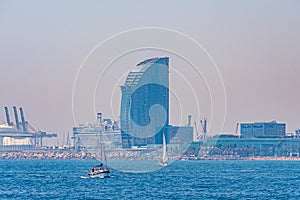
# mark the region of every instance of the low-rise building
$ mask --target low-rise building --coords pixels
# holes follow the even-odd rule
[[[286,134],[286,124],[284,123],[279,123],[275,121],[270,121],[272,122],[263,122],[245,123],[241,123],[240,126],[240,131],[241,137],[246,138],[266,137],[284,137]]]

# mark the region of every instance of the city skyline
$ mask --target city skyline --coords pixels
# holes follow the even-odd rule
[[[2,86],[1,107],[8,106],[23,107],[26,113],[26,118],[39,128],[51,132],[64,133],[71,132],[73,125],[72,108],[71,104],[73,83],[80,64],[91,49],[110,36],[122,31],[147,26],[164,27],[180,31],[192,37],[206,48],[218,66],[225,85],[227,98],[227,115],[223,132],[233,133],[237,122],[272,121],[287,122],[287,132],[293,132],[300,127],[298,116],[300,109],[300,95],[296,89],[300,84],[299,76],[300,72],[298,52],[300,47],[300,18],[297,13],[300,7],[299,2],[291,0],[291,4],[276,1],[267,1],[237,2],[231,3],[195,2],[190,4],[165,2],[161,3],[162,7],[156,7],[157,16],[153,16],[149,8],[145,13],[141,8],[141,4],[124,5],[127,10],[136,11],[129,16],[123,9],[115,8],[112,3],[91,2],[94,6],[88,8],[85,4],[75,2],[68,11],[69,3],[61,3],[59,7],[52,3],[36,4],[32,1],[18,3],[3,1],[0,5],[0,26],[5,27],[0,34],[0,59],[2,77],[0,82]],[[135,62],[125,60],[124,66],[132,66],[141,60],[158,54],[153,52],[137,56]],[[99,108],[103,115],[109,117],[109,108]],[[4,110],[0,108],[0,121],[5,122]],[[106,9],[114,7],[116,15],[110,15]],[[167,6],[170,13],[168,16],[163,15]],[[175,13],[180,14],[177,21],[172,17]],[[110,23],[105,21],[105,15],[110,17]],[[142,20],[137,18],[143,12]],[[263,7],[268,6],[268,11]],[[156,3],[147,5],[150,7]],[[189,12],[183,12],[187,8]]]

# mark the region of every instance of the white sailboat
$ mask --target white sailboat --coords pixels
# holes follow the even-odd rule
[[[110,176],[110,172],[108,168],[103,167],[103,166],[102,162],[100,165],[93,167],[91,172],[89,172],[88,176],[91,178],[109,178]]]
[[[167,166],[168,164],[168,157],[167,148],[166,137],[164,133],[163,134],[163,144],[162,149],[163,147],[162,159],[159,163],[160,166]]]
[[[100,165],[93,167],[93,168],[89,174],[88,174],[90,178],[109,178],[110,176],[110,171],[107,166],[107,161],[105,151],[105,146],[103,140],[103,135],[104,129],[102,123],[102,114],[100,113],[98,113],[99,124],[100,130],[99,135],[100,155]],[[105,161],[105,166],[103,165],[103,161]]]

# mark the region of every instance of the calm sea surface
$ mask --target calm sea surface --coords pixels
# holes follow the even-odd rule
[[[113,178],[101,179],[97,178],[93,179],[85,179],[80,177],[87,174],[96,161],[8,161],[0,160],[0,199],[300,199],[300,161],[179,161],[159,171],[148,173],[125,173],[113,170]],[[133,161],[139,164],[143,164],[143,161]]]

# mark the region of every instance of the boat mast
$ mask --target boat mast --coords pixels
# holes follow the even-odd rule
[[[107,160],[106,158],[104,145],[103,138],[103,133],[104,129],[103,131],[102,117],[102,113],[97,113],[98,123],[99,123],[100,135],[100,159],[102,163],[103,160],[103,156],[104,158],[105,164],[107,167]]]

